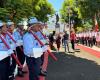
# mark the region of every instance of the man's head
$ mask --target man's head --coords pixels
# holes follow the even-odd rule
[[[7,28],[6,23],[5,23],[1,21],[0,22],[0,33],[6,33],[7,32]]]
[[[39,21],[35,18],[31,18],[30,20],[29,18],[28,25],[29,29],[30,29],[35,32],[39,31],[40,30],[40,26],[41,26]]]
[[[18,29],[23,30],[24,30],[24,25],[22,21],[17,24]]]
[[[65,34],[67,34],[67,31],[64,31]]]
[[[41,21],[39,26],[41,27],[39,27],[40,31],[44,29],[44,25]]]
[[[13,32],[15,28],[14,22],[10,21],[8,21],[7,24],[8,31]]]

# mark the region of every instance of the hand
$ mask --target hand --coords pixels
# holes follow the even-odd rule
[[[9,56],[10,55],[13,53],[14,53],[12,49],[10,49],[7,51]]]
[[[21,46],[21,45],[18,41],[16,44],[17,46]]]
[[[23,40],[18,40],[18,42],[21,44],[19,45],[23,45]]]
[[[22,40],[18,40],[16,44],[18,46],[19,46],[23,45],[23,41]]]

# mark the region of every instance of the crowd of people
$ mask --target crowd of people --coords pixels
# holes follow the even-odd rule
[[[28,70],[29,74],[29,80],[39,80],[39,76],[42,75],[42,76],[46,76],[47,72],[47,71],[42,68],[42,67],[44,60],[44,55],[48,49],[46,45],[45,45],[47,42],[45,38],[44,38],[42,34],[42,30],[44,26],[43,23],[42,23],[39,21],[38,21],[35,17],[29,18],[27,27],[28,26],[27,31],[25,31],[23,27],[24,25],[22,21],[21,21],[17,24],[10,20],[8,20],[8,22],[4,23],[6,22],[0,21],[0,80],[15,80],[15,70],[17,67],[17,75],[21,77],[24,77],[24,73],[26,73],[28,72],[23,70],[23,66],[26,60],[26,64],[24,65],[27,65],[29,72]],[[37,39],[36,37],[36,35],[39,39],[44,45],[41,45]]]
[[[53,47],[54,42],[57,46],[56,47],[58,52],[63,45],[65,49],[65,53],[66,51],[69,52],[70,52],[69,47],[69,42],[71,42],[72,48],[72,50],[75,50],[75,47],[76,35],[74,31],[75,30],[71,30],[70,32],[70,36],[67,31],[65,31],[62,33],[58,33],[56,34],[55,30],[51,35],[50,33],[49,39],[51,43],[51,50],[54,46]]]
[[[51,49],[52,49],[56,48],[54,46],[54,42],[57,46],[57,51],[59,51],[62,44],[65,48],[65,53],[66,51],[70,52],[69,46],[69,42],[71,42],[72,46],[72,49],[75,50],[75,44],[76,38],[80,43],[91,46],[98,44],[99,46],[100,42],[99,39],[100,37],[99,32],[84,32],[76,34],[75,34],[74,30],[71,30],[69,35],[67,31],[65,31],[62,33],[57,33],[57,35],[55,31],[53,31],[53,33],[47,36],[46,37],[43,33],[44,27],[45,26],[42,22],[38,21],[38,19],[34,17],[31,18],[30,17],[27,23],[27,27],[28,26],[27,30],[24,30],[24,26],[23,21],[21,21],[17,24],[10,20],[9,20],[6,22],[0,21],[0,80],[15,80],[15,70],[17,67],[17,76],[24,77],[24,74],[28,72],[23,70],[23,64],[27,65],[29,74],[29,80],[39,80],[39,77],[40,75],[45,76],[47,75],[47,70],[42,67],[44,62],[45,56],[46,53],[47,55],[48,46],[47,48],[48,43]],[[47,40],[48,38],[48,42]],[[25,63],[26,61],[26,64]]]
[[[91,47],[95,46],[100,47],[100,32],[96,32],[92,30],[90,31],[89,31],[85,32],[87,31],[83,32],[75,33],[74,30],[71,30],[69,35],[66,30],[65,32],[62,33],[64,34],[60,33],[58,34],[54,33],[50,35],[50,38],[49,38],[53,46],[53,42],[55,42],[57,46],[58,52],[62,44],[65,48],[65,53],[66,51],[70,52],[69,47],[69,43],[70,41],[72,45],[72,49],[75,50],[75,43],[81,44],[84,45]]]
[[[79,43],[87,46],[92,47],[94,45],[100,47],[100,32],[96,32],[92,30],[90,31],[77,33],[76,36]]]

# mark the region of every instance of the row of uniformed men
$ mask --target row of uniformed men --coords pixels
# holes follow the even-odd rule
[[[96,37],[98,32],[93,31],[89,32],[91,31],[88,32],[84,32],[78,33],[77,32],[76,37],[81,37],[79,38],[85,37],[83,38],[88,37]]]
[[[46,50],[47,52],[47,47],[45,46],[41,46],[34,36],[32,36],[32,33],[38,36],[39,39],[44,43],[46,43],[46,41],[40,31],[41,29],[42,31],[43,27],[42,23],[40,23],[37,19],[33,17],[34,18],[30,18],[28,22],[28,33],[27,31],[24,35],[23,29],[23,25],[24,24],[20,23],[16,26],[18,26],[16,30],[15,31],[15,26],[13,22],[11,21],[9,21],[5,24],[4,22],[0,22],[0,80],[14,80],[14,72],[16,67],[16,63],[15,59],[11,57],[12,53],[14,53],[17,57],[20,63],[23,65],[25,61],[25,57],[26,58],[26,62],[28,67],[29,73],[29,80],[39,80],[39,76],[40,74],[45,75],[46,75],[46,71],[43,71],[41,67],[41,66],[43,63],[43,54]],[[20,68],[18,66],[18,72],[19,76],[23,76],[24,71]],[[31,33],[30,34],[30,29],[33,32]],[[9,48],[7,46],[8,44]]]
[[[77,39],[81,42],[80,43],[88,45],[91,47],[91,46],[96,45],[96,43],[98,39],[99,38],[100,40],[99,36],[100,37],[99,33],[100,35],[100,32],[90,31],[87,32],[83,32],[76,34]]]

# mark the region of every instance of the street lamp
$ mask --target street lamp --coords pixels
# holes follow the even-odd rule
[[[70,7],[69,5],[67,11],[68,9],[68,22],[69,32],[69,36],[70,34],[71,29],[70,20]]]
[[[69,31],[71,29],[70,22],[70,6],[68,6],[68,19],[69,27]]]

